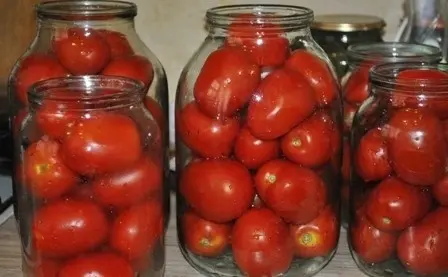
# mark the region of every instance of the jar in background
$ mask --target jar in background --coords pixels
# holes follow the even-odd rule
[[[321,270],[332,258],[336,250],[339,234],[339,194],[341,139],[341,110],[338,84],[328,58],[310,35],[309,27],[313,19],[313,12],[305,7],[274,5],[239,5],[216,7],[207,11],[208,36],[186,66],[179,80],[176,102],[176,126],[178,189],[177,213],[179,246],[187,261],[200,272],[208,276],[276,276],[281,274],[311,276]]]
[[[386,24],[382,18],[368,15],[348,14],[328,14],[316,16],[311,28],[312,35],[318,44],[325,50],[335,67],[337,74],[340,79],[344,76],[348,68],[348,62],[346,54],[347,47],[353,44],[383,42],[382,38]]]
[[[448,184],[446,172],[447,162],[448,78],[448,67],[444,65],[425,65],[421,63],[398,63],[381,65],[374,68],[371,74],[371,95],[360,108],[354,119],[352,141],[354,162],[352,167],[351,194],[351,219],[349,225],[349,243],[354,259],[362,271],[371,276],[446,276],[448,272]]]
[[[79,76],[47,80],[35,84],[27,98],[29,102],[28,112],[15,134],[15,154],[16,166],[14,170],[18,211],[18,224],[22,245],[24,277],[46,276],[86,276],[94,272],[104,277],[112,272],[119,277],[133,277],[137,275],[142,277],[163,276],[164,268],[164,218],[163,161],[162,136],[158,124],[144,107],[143,100],[145,94],[144,83],[121,77],[95,76]]]

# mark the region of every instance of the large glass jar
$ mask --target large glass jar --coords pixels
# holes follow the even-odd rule
[[[399,63],[380,65],[374,68],[371,74],[371,96],[364,102],[355,116],[352,134],[353,159],[351,189],[351,216],[349,238],[351,250],[354,258],[361,270],[371,276],[447,276],[448,272],[448,178],[446,174],[448,150],[447,142],[448,98],[448,67],[444,65],[427,65],[420,63]]]
[[[187,261],[199,271],[208,276],[278,276],[282,274],[312,276],[324,267],[335,253],[339,234],[339,196],[341,137],[341,110],[338,84],[328,58],[311,37],[309,27],[313,19],[313,12],[305,7],[273,5],[241,5],[212,8],[205,13],[210,34],[186,66],[180,78],[176,101],[176,125],[178,188],[177,219],[180,248]]]
[[[98,276],[143,277],[162,276],[164,269],[164,243],[163,150],[162,135],[157,123],[143,105],[145,91],[143,83],[120,77],[94,76],[80,76],[47,80],[37,83],[28,95],[29,111],[15,133],[15,147],[14,152],[16,163],[14,178],[16,186],[19,221],[19,230],[23,248],[23,270],[26,277],[86,276],[95,272]]]

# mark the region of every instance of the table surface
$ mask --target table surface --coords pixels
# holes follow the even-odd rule
[[[0,226],[0,277],[21,277],[21,271],[20,244],[13,217]],[[175,215],[174,202],[172,198],[172,212],[169,227],[166,236],[166,250],[167,256],[165,277],[195,277],[200,276],[184,259],[177,246]],[[342,230],[337,254],[329,265],[315,277],[360,277],[365,276],[357,268],[353,261],[349,252],[346,240],[346,233]]]

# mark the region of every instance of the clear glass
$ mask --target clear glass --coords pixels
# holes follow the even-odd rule
[[[339,235],[339,195],[341,136],[341,107],[336,76],[327,56],[312,38],[309,27],[314,14],[309,8],[277,5],[239,5],[216,7],[207,11],[208,36],[184,69],[179,81],[176,102],[176,157],[178,178],[177,217],[179,246],[187,261],[197,270],[207,276],[312,276],[325,267],[335,253]]]
[[[351,252],[360,269],[370,276],[448,276],[448,219],[447,199],[448,185],[446,172],[447,162],[447,139],[448,67],[444,65],[432,65],[421,63],[396,63],[380,65],[373,68],[370,76],[371,96],[362,104],[354,118],[352,136],[353,157],[350,206],[349,241]]]
[[[145,108],[143,102],[145,92],[143,83],[120,77],[95,76],[94,75],[51,79],[36,83],[28,95],[29,111],[15,133],[14,155],[16,163],[14,170],[14,181],[16,188],[19,230],[23,248],[23,263],[24,277],[46,276],[86,276],[95,272],[102,276],[113,273],[122,277],[133,277],[137,275],[142,277],[163,276],[165,260],[164,247],[164,230],[163,149],[162,136],[157,122]]]

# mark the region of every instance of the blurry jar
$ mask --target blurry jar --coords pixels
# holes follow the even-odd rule
[[[176,125],[178,188],[178,234],[181,251],[190,264],[205,275],[228,276],[276,276],[287,272],[292,275],[312,276],[322,269],[334,255],[339,237],[339,176],[341,144],[339,88],[327,56],[311,37],[309,29],[314,14],[309,8],[275,5],[242,5],[218,7],[208,10],[206,16],[210,33],[186,66],[179,81],[176,103]]]
[[[22,243],[24,276],[86,276],[93,271],[104,277],[111,272],[121,277],[133,277],[137,274],[143,277],[162,276],[164,269],[164,231],[163,162],[162,135],[157,123],[143,106],[144,90],[143,83],[126,78],[102,76],[81,76],[47,80],[36,84],[27,98],[29,102],[28,111],[15,135],[15,159],[17,163],[14,176],[16,187],[20,237]]]

